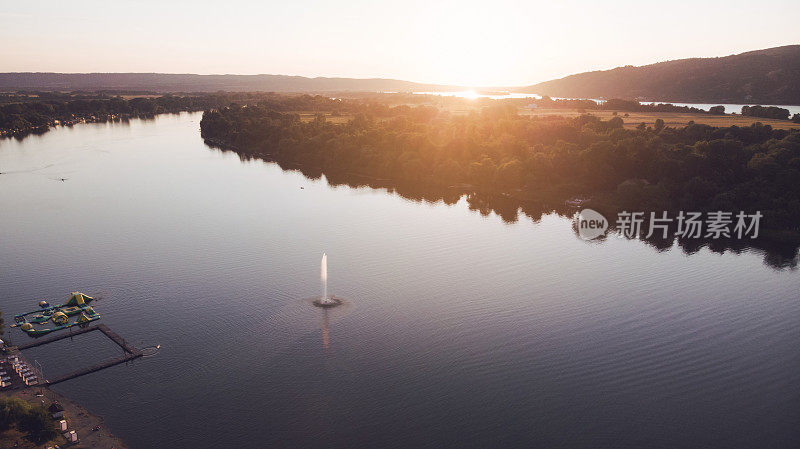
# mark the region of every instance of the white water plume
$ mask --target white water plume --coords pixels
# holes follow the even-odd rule
[[[327,294],[327,257],[326,253],[323,253],[321,261],[321,280],[322,284],[323,292],[321,300],[322,303],[327,303],[331,302]]]

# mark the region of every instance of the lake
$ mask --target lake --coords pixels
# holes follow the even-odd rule
[[[60,304],[74,289],[100,297],[95,306],[105,324],[137,346],[163,345],[159,354],[53,386],[99,415],[132,448],[342,447],[753,448],[800,447],[800,274],[793,264],[776,266],[759,250],[718,253],[703,247],[689,255],[677,246],[661,250],[639,241],[614,238],[588,243],[576,237],[569,219],[553,214],[513,219],[471,209],[465,197],[452,204],[409,199],[385,190],[332,185],[266,162],[241,160],[236,154],[207,147],[200,137],[198,112],[127,122],[60,127],[39,136],[0,140],[0,303],[7,325],[14,314],[34,309],[43,297]],[[95,333],[28,351],[50,377],[120,354],[119,348]],[[320,257],[328,253],[328,291],[347,300],[345,305],[325,312],[306,299],[320,294]],[[14,328],[9,335],[16,343],[29,339]]]

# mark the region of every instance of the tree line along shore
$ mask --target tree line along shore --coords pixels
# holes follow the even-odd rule
[[[599,103],[592,100],[543,98],[537,99],[480,100],[474,101],[456,98],[438,98],[434,95],[345,93],[342,98],[318,95],[251,92],[231,92],[158,95],[150,93],[120,93],[106,92],[92,93],[20,92],[0,94],[0,135],[20,136],[45,132],[52,126],[91,122],[101,122],[152,117],[158,114],[205,110],[224,107],[233,104],[269,104],[274,110],[287,111],[328,112],[343,114],[359,111],[367,106],[352,107],[351,102],[375,104],[371,111],[381,116],[380,106],[412,105],[424,103],[446,108],[467,108],[484,107],[493,103],[507,103],[523,110],[570,111],[580,113],[606,111],[653,114],[674,113],[719,117],[728,116],[737,111],[725,111],[724,106],[714,106],[708,111],[693,107],[668,104],[641,104],[637,101],[612,99]],[[800,124],[800,114],[791,115],[788,109],[778,107],[753,105],[743,107],[739,116],[784,121]]]
[[[488,101],[484,107],[461,114],[425,105],[377,105],[367,102],[347,102],[352,118],[336,122],[329,119],[342,111],[336,109],[307,118],[295,113],[283,112],[267,102],[258,105],[234,106],[205,111],[201,124],[201,135],[212,143],[232,149],[247,157],[258,157],[290,166],[317,167],[321,173],[331,177],[351,173],[389,181],[395,185],[423,185],[438,188],[459,185],[533,201],[561,202],[576,196],[589,197],[593,206],[611,213],[622,210],[665,211],[761,211],[766,235],[795,242],[800,234],[800,188],[795,181],[800,178],[800,131],[780,129],[758,123],[747,126],[716,127],[694,123],[672,128],[658,118],[652,127],[641,124],[632,129],[624,127],[624,116],[616,115],[605,121],[591,114],[533,117],[519,114],[514,103]]]
[[[469,185],[487,192],[498,192],[525,200],[545,200],[556,203],[575,196],[591,197],[595,207],[612,211],[635,207],[648,210],[762,210],[766,231],[784,239],[797,240],[800,203],[796,181],[800,173],[799,132],[751,121],[747,126],[711,126],[691,121],[677,125],[669,122],[669,114],[687,117],[733,118],[718,107],[709,111],[668,104],[649,104],[613,99],[599,104],[590,100],[542,99],[476,100],[431,95],[351,93],[337,97],[319,95],[262,93],[256,92],[146,96],[116,93],[69,94],[39,93],[0,95],[0,122],[18,129],[21,120],[46,129],[56,120],[78,117],[143,116],[187,110],[205,110],[200,130],[205,139],[248,156],[258,156],[288,164],[318,167],[326,174],[354,173],[375,179],[389,179],[395,184],[413,184],[433,186]],[[787,109],[749,106],[742,109],[746,114],[767,116],[765,123],[789,123]],[[532,115],[530,111],[569,111],[564,114]],[[645,114],[652,119],[651,124],[636,121]]]

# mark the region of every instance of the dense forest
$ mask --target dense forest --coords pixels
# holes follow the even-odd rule
[[[473,106],[485,106],[493,104],[489,99],[465,100],[461,98],[408,94],[352,93],[344,95],[347,100],[359,99],[359,102],[345,101],[341,98],[318,95],[298,94],[292,95],[262,92],[239,92],[195,93],[179,95],[156,95],[151,92],[106,92],[88,93],[80,92],[66,93],[41,91],[0,94],[0,136],[7,135],[23,136],[30,133],[41,133],[56,125],[70,125],[81,122],[101,122],[139,117],[151,117],[160,113],[204,110],[224,107],[232,104],[249,105],[267,105],[271,110],[284,111],[327,112],[337,114],[348,114],[363,112],[379,116],[387,116],[389,105],[406,104],[411,105],[424,103],[442,106],[463,106],[469,102]],[[522,99],[504,100],[507,104],[519,107],[533,107],[545,109],[561,109],[588,112],[596,110],[609,110],[623,112],[647,112],[651,113],[670,112],[701,114],[722,114],[726,112],[723,106],[716,106],[707,111],[692,107],[669,104],[642,104],[637,101],[611,99],[599,103],[591,100],[571,99],[554,99],[546,96],[540,99]],[[783,108],[754,106],[744,106],[742,114],[756,117],[788,119],[789,111]],[[800,123],[800,115],[796,114],[794,120]]]
[[[661,101],[709,103],[753,103],[800,105],[800,45],[790,45],[716,58],[695,58],[670,61],[637,67],[631,66],[620,67],[610,70],[586,72],[517,89],[521,92],[533,92],[554,96],[578,98],[638,98]]]
[[[5,396],[0,398],[0,433],[1,433],[13,427],[27,435],[27,439],[34,443],[39,444],[49,441],[59,435],[54,421],[43,404],[32,405],[23,399],[16,397]]]
[[[100,93],[75,93],[33,92],[0,94],[0,135],[12,135],[23,136],[29,133],[43,132],[55,125],[70,125],[80,122],[101,122],[139,117],[150,117],[162,113],[172,113],[184,111],[198,111],[226,106],[233,103],[244,104],[255,102],[268,103],[274,110],[333,110],[337,108],[343,113],[348,112],[346,107],[327,97],[303,95],[279,95],[267,93],[230,93],[171,95],[156,96],[139,93],[127,95]]]
[[[144,96],[127,99],[121,96],[90,95],[70,96],[52,95],[38,96],[31,102],[32,97],[8,94],[0,97],[0,135],[23,135],[34,132],[43,132],[53,125],[69,125],[80,122],[92,122],[113,120],[137,117],[147,117],[166,112],[195,111],[223,105],[228,103],[227,99],[214,96],[172,96],[150,97]]]
[[[516,106],[498,102],[479,111],[460,116],[428,106],[377,107],[367,104],[348,123],[332,123],[321,114],[306,122],[299,115],[273,110],[268,104],[231,107],[206,111],[201,122],[202,136],[212,143],[233,149],[245,157],[258,157],[288,166],[314,167],[331,179],[351,174],[370,177],[386,185],[443,188],[452,186],[525,201],[558,203],[575,196],[591,196],[591,206],[613,215],[619,210],[664,211],[762,211],[764,233],[772,238],[796,241],[800,227],[800,132],[774,129],[758,123],[748,127],[717,128],[696,124],[678,128],[665,127],[660,119],[654,127],[623,128],[623,118],[618,116],[606,121],[587,114],[572,118],[551,117],[535,118],[518,115]]]
[[[760,105],[750,106],[742,106],[741,115],[746,116],[777,119],[782,120],[788,120],[790,116],[790,112],[788,109],[772,106],[765,107]],[[794,120],[798,118],[798,114],[795,114]]]
[[[612,98],[604,101],[598,101],[582,99],[553,99],[548,96],[544,96],[540,99],[530,101],[539,108],[554,109],[570,109],[587,111],[596,110],[607,110],[625,112],[641,112],[658,113],[667,112],[701,114],[712,114],[717,115],[724,114],[725,110],[724,106],[714,106],[708,111],[699,108],[687,106],[679,106],[668,103],[661,103],[643,104],[638,101]]]

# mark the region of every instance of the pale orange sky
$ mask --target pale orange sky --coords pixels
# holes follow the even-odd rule
[[[379,77],[468,86],[519,86],[586,71],[690,57],[719,56],[800,42],[800,3],[796,1],[699,1],[643,2],[550,1],[544,2],[498,0],[489,2],[449,1],[327,1],[281,2],[233,0],[223,1],[73,1],[61,2],[20,2],[0,4],[0,72],[10,71],[283,74],[310,76]]]

